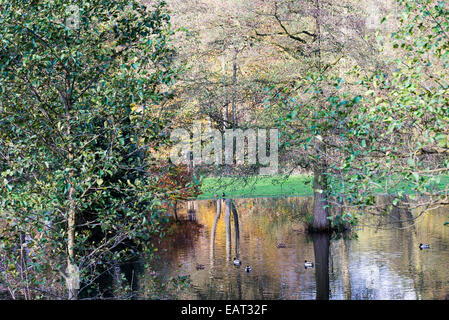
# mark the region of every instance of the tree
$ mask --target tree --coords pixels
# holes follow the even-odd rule
[[[355,80],[345,73],[358,64],[368,66],[374,69],[383,64],[376,57],[377,49],[370,32],[372,26],[365,23],[369,14],[363,4],[349,0],[338,3],[324,0],[250,1],[237,3],[231,0],[214,4],[214,16],[202,15],[199,21],[189,18],[211,1],[182,2],[172,1],[172,5],[187,15],[177,17],[176,21],[183,26],[191,21],[191,33],[179,42],[186,52],[176,58],[191,62],[178,91],[184,98],[179,100],[179,110],[188,114],[188,118],[209,116],[219,130],[238,126],[243,128],[260,127],[271,128],[278,124],[284,132],[284,145],[281,168],[288,173],[298,167],[314,175],[315,218],[313,228],[317,230],[327,230],[330,200],[341,206],[343,201],[341,194],[333,194],[332,176],[341,176],[340,160],[346,152],[343,132],[358,111],[359,93],[363,91],[361,87],[352,84]],[[229,62],[229,68],[225,64],[220,68],[220,57]],[[265,89],[270,89],[268,110]],[[342,120],[335,116],[347,117]],[[249,170],[240,173],[249,174]],[[335,200],[328,197],[340,197]]]
[[[313,213],[314,217],[311,229],[315,231],[327,231],[330,227],[329,221],[330,209],[334,205],[343,206],[344,197],[341,193],[342,176],[342,160],[350,155],[347,148],[358,137],[352,136],[350,140],[347,133],[352,131],[353,121],[358,115],[361,89],[347,73],[358,64],[364,64],[375,68],[379,63],[376,57],[375,44],[369,40],[369,30],[365,25],[365,16],[360,5],[353,1],[346,1],[338,3],[320,0],[306,1],[272,1],[260,14],[269,17],[273,21],[271,29],[255,33],[283,50],[289,57],[285,64],[292,67],[295,73],[287,72],[288,77],[281,77],[272,87],[272,108],[280,114],[278,123],[283,130],[285,152],[293,154],[291,158],[295,165],[313,173],[314,206]]]
[[[197,120],[203,118],[210,118],[213,125],[222,132],[226,129],[251,126],[260,119],[260,107],[263,103],[266,93],[264,89],[266,85],[259,73],[269,68],[264,63],[268,54],[266,50],[267,46],[256,41],[253,36],[254,31],[252,26],[256,18],[253,8],[253,1],[228,0],[219,2],[210,0],[194,1],[186,1],[172,0],[168,2],[173,11],[173,26],[180,29],[174,41],[179,48],[174,61],[184,67],[184,71],[177,84],[177,93],[178,99],[175,104],[178,110],[180,126],[191,125],[191,120]]]
[[[163,1],[156,3],[153,8],[129,0],[84,2],[53,0],[49,1],[0,1],[0,114],[1,196],[2,227],[9,228],[1,240],[4,266],[2,280],[10,286],[23,291],[26,298],[44,293],[46,297],[59,294],[58,284],[62,278],[66,278],[69,299],[74,299],[102,273],[118,262],[128,259],[152,236],[161,232],[161,198],[165,197],[165,189],[152,193],[157,182],[150,173],[155,161],[151,152],[158,149],[166,140],[162,130],[169,116],[161,107],[167,96],[167,90],[176,75],[170,67],[171,50],[168,43],[171,34],[168,14]],[[27,235],[27,258],[21,258],[17,250],[17,238]],[[14,268],[20,261],[25,265],[19,275]],[[78,275],[83,286],[78,290]]]
[[[366,87],[365,96],[359,123],[364,123],[353,133],[363,137],[364,144],[354,144],[353,149],[358,155],[347,161],[347,175],[352,177],[354,186],[358,185],[363,192],[348,189],[348,194],[352,194],[355,205],[374,207],[373,195],[377,193],[389,194],[393,198],[391,206],[404,209],[413,208],[428,209],[448,204],[448,189],[444,182],[449,171],[448,150],[448,124],[449,86],[448,82],[449,50],[449,17],[448,4],[444,1],[421,0],[412,2],[396,0],[399,10],[398,25],[390,37],[379,36],[380,41],[391,39],[392,52],[395,58],[387,60],[390,67],[386,70],[379,70],[363,78],[362,84]],[[392,19],[386,19],[387,24]]]

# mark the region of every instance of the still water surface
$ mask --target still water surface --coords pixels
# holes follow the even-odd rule
[[[176,234],[163,244],[162,263],[157,267],[158,273],[167,276],[190,275],[192,287],[179,295],[179,299],[449,299],[449,227],[443,225],[449,216],[449,209],[441,209],[424,215],[412,223],[408,221],[417,213],[404,211],[391,212],[387,217],[365,216],[349,237],[329,240],[327,236],[311,236],[304,232],[300,223],[292,223],[292,218],[298,218],[310,209],[311,198],[288,198],[284,199],[245,199],[233,200],[236,210],[236,216],[230,211],[231,222],[226,233],[226,206],[223,200],[219,217],[217,217],[217,202],[204,200],[189,203],[191,221],[184,221]],[[419,243],[429,243],[432,247],[428,250],[419,250]],[[235,267],[232,261],[235,256],[241,259],[242,267]],[[304,260],[314,261],[315,265],[309,269],[304,268]],[[142,283],[150,276],[147,270],[139,278]],[[244,272],[247,264],[253,269],[250,273]],[[277,248],[278,243],[286,244],[286,248]],[[181,211],[187,212],[187,207]]]

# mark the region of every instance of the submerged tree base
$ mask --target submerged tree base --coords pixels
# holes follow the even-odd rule
[[[333,233],[340,234],[350,232],[352,228],[350,224],[349,223],[334,225],[329,225],[323,228],[319,228],[315,227],[311,223],[307,223],[306,225],[306,229],[308,233],[313,234],[335,234]]]

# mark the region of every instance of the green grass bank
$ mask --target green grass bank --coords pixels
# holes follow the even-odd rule
[[[245,177],[211,177],[203,178],[202,183],[202,194],[197,198],[200,200],[213,199],[216,192],[220,197],[223,192],[228,196],[234,198],[279,197],[304,196],[308,196],[312,195],[312,176],[304,175],[299,175],[286,177],[287,176]]]
[[[313,195],[312,184],[313,177],[310,175],[305,175],[285,176],[280,175],[276,176],[268,176],[262,177],[258,176],[252,177],[203,177],[201,189],[203,193],[196,199],[202,200],[213,199],[216,192],[220,197],[223,192],[228,196],[234,198],[280,197],[307,196]],[[449,176],[440,176],[436,177],[436,181],[429,183],[427,191],[443,191],[449,186]],[[390,190],[394,192],[402,191],[406,194],[412,194],[415,192],[413,186],[408,183],[403,182],[399,182],[392,186]],[[384,194],[383,190],[379,189],[377,194]]]

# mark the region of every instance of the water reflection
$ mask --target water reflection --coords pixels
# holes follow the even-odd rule
[[[239,222],[237,210],[234,204],[230,199],[228,203],[228,204],[231,208],[233,214],[235,238],[235,250],[236,256],[238,259],[239,255],[239,243],[240,235],[239,226]]]
[[[231,200],[226,198],[225,203],[225,226],[226,242],[226,246],[227,260],[231,260],[231,225]]]
[[[163,255],[158,271],[167,276],[190,275],[193,284],[188,291],[179,295],[180,299],[405,299],[445,299],[449,293],[449,235],[449,228],[442,225],[447,221],[448,211],[443,208],[415,219],[420,214],[407,208],[395,209],[384,217],[366,215],[356,230],[357,239],[345,238],[335,239],[325,235],[307,235],[295,221],[304,218],[311,205],[311,198],[290,198],[286,199],[249,199],[205,201],[197,201],[190,206],[195,206],[195,222],[184,221],[181,230],[174,239],[164,242],[163,247],[167,250]],[[419,242],[432,244],[431,250],[419,251]],[[234,256],[241,259],[243,268],[236,268],[231,261]],[[304,269],[304,260],[314,261],[314,269]],[[144,286],[148,273],[144,273],[138,280]],[[252,267],[252,273],[246,273],[244,268],[247,264]],[[196,270],[196,264],[205,265],[204,270]],[[278,248],[277,243],[286,243],[286,248]]]
[[[216,213],[214,221],[212,228],[210,240],[210,266],[213,267],[215,259],[214,258],[215,238],[217,224],[221,214],[221,200],[216,200]]]
[[[315,260],[315,268],[316,290],[316,300],[329,300],[329,254],[330,236],[327,234],[320,233],[312,235]]]
[[[197,205],[196,201],[188,201],[187,204],[187,220],[190,221],[196,221],[196,209],[197,211],[196,205]]]

